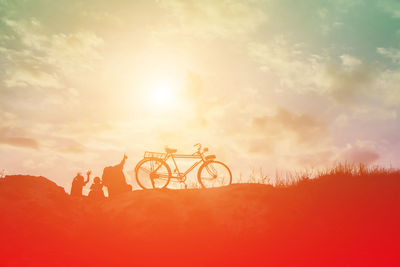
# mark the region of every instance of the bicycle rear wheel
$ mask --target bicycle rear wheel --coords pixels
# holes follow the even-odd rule
[[[198,181],[200,185],[204,188],[208,188],[224,186],[230,185],[232,182],[232,175],[230,170],[227,165],[221,162],[217,161],[207,161],[199,168],[198,175]]]
[[[156,158],[145,158],[138,163],[135,169],[136,180],[139,186],[144,189],[148,189],[165,188],[169,183],[171,176],[171,171],[169,166],[165,162],[160,159]]]

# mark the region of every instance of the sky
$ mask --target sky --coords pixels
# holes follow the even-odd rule
[[[338,162],[357,162],[400,168],[400,2],[393,0],[305,0],[301,1],[279,0],[206,0],[202,1],[190,0],[67,0],[0,0],[0,169],[9,174],[28,174],[45,176],[68,189],[75,174],[90,169],[100,177],[104,166],[118,164],[125,152],[129,157],[125,167],[128,183],[136,184],[129,174],[145,151],[163,151],[166,145],[176,148],[183,153],[194,153],[194,144],[201,143],[232,169],[234,180],[262,170],[263,174],[272,177],[276,172],[309,170],[327,168]]]

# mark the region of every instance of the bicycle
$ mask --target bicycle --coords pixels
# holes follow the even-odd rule
[[[146,151],[144,154],[144,158],[135,166],[135,174],[136,180],[139,186],[144,189],[161,189],[167,187],[171,179],[175,179],[184,184],[186,189],[187,187],[185,182],[189,173],[200,164],[197,175],[197,179],[202,188],[206,188],[230,185],[232,182],[232,175],[228,166],[222,162],[216,160],[216,155],[205,155],[209,148],[200,149],[202,148],[201,144],[196,144],[197,148],[196,152],[192,154],[176,154],[177,149],[165,148],[166,153],[152,152]],[[175,159],[198,159],[195,163],[184,172],[180,172]],[[173,175],[167,160],[171,158],[175,168]]]

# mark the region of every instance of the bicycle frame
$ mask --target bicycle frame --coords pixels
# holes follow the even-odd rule
[[[170,157],[174,163],[177,173],[178,176],[174,176],[172,173],[170,179],[176,179],[182,182],[186,182],[186,175],[189,173],[200,164],[206,162],[202,153],[198,153],[190,155],[188,154],[173,154],[167,153],[166,156],[162,161],[168,165],[167,161]],[[180,172],[177,164],[175,160],[180,158],[189,159],[200,159],[197,161],[183,173]],[[162,166],[161,164],[153,171],[156,172]]]

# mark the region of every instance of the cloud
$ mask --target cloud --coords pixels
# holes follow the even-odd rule
[[[268,1],[263,0],[243,1],[239,0],[223,1],[205,0],[207,1],[185,0],[158,0],[160,6],[170,11],[174,17],[178,19],[179,27],[174,26],[179,32],[194,35],[206,37],[231,37],[241,35],[247,35],[257,30],[260,25],[266,22],[267,18],[262,5]]]
[[[68,34],[61,33],[50,36],[50,46],[47,50],[48,55],[47,57],[47,61],[50,65],[55,66],[65,73],[70,74],[76,73],[78,71],[93,70],[96,62],[102,58],[101,54],[96,50],[103,45],[103,39],[91,32],[76,32],[78,33]]]
[[[391,48],[378,47],[377,50],[377,52],[383,56],[388,58],[392,60],[395,63],[400,63],[400,51],[399,49]]]
[[[334,66],[330,66],[326,68],[326,78],[329,90],[331,94],[336,101],[340,103],[353,103],[359,100],[368,95],[371,91],[373,87],[374,83],[376,79],[376,75],[373,70],[365,66],[360,63],[353,60],[346,59],[347,61],[343,63],[343,67]]]
[[[14,113],[7,111],[4,110],[0,108],[0,122],[3,127],[10,126],[8,125],[13,123],[13,122],[17,117]],[[1,133],[1,129],[0,127],[0,131]]]
[[[48,73],[34,66],[25,65],[25,66],[20,65],[12,71],[7,71],[8,77],[4,80],[4,84],[8,87],[41,87],[54,88],[58,88],[62,87],[58,79],[56,74]]]
[[[2,125],[0,128],[0,144],[4,144],[16,147],[28,148],[37,150],[38,148],[39,150],[39,145],[38,141],[32,138],[28,137],[26,137],[26,132],[22,129],[13,127],[9,127]]]
[[[60,137],[75,139],[77,138],[90,139],[104,135],[117,130],[121,127],[127,128],[126,126],[122,126],[115,123],[104,122],[82,121],[76,121],[68,122],[56,124],[49,124],[45,125],[45,130],[52,132],[57,132]],[[75,144],[69,144],[74,146]]]
[[[279,36],[268,43],[253,43],[248,46],[250,56],[260,65],[260,70],[278,81],[278,88],[275,88],[276,92],[289,90],[298,94],[317,93],[318,95],[329,96],[339,103],[352,104],[361,98],[370,94],[376,78],[377,77],[376,70],[364,64],[362,60],[353,56],[348,54],[344,54],[339,57],[341,64],[337,64],[334,59],[328,56],[315,54],[310,54],[303,52],[302,45],[298,44],[291,44],[285,36]]]
[[[273,154],[275,151],[275,146],[269,142],[268,143],[268,138],[251,138],[253,139],[249,140],[248,149],[247,151],[252,154],[269,155]]]
[[[340,5],[340,7],[335,3],[336,5],[332,7],[332,6],[328,8],[326,7],[316,9],[315,13],[318,17],[320,21],[319,23],[322,34],[326,35],[330,33],[333,29],[338,29],[343,26],[343,22],[337,20],[339,19],[339,18],[337,14],[338,13],[336,9],[340,8],[341,9],[339,13],[343,13],[343,5]]]
[[[349,147],[348,150],[343,153],[342,158],[342,159],[351,163],[359,163],[370,164],[378,160],[380,156],[375,151],[363,148],[353,147]]]
[[[332,149],[332,139],[329,122],[325,121],[318,117],[302,112],[294,112],[282,107],[278,107],[275,111],[264,115],[255,116],[250,120],[248,126],[244,123],[240,124],[241,128],[237,129],[239,133],[234,140],[236,144],[240,144],[240,146],[246,148],[247,154],[247,158],[251,158],[253,162],[249,165],[262,159],[263,165],[268,164],[270,169],[295,168],[308,166],[319,167],[329,164],[335,154]],[[232,118],[236,117],[231,114]]]
[[[78,143],[70,145],[67,146],[64,146],[58,149],[60,152],[67,153],[77,154],[81,154],[87,151],[87,149],[82,145]]]
[[[388,107],[400,107],[400,70],[391,70],[389,69],[382,72],[379,76],[376,83],[377,91],[379,94],[379,99],[382,99],[382,105]]]
[[[278,81],[279,88],[274,89],[277,90],[291,90],[298,93],[313,92],[322,94],[328,90],[325,80],[325,71],[327,58],[319,55],[306,55],[302,50],[300,44],[291,44],[287,38],[281,35],[265,43],[250,43],[248,47],[249,54],[260,66],[260,70]]]
[[[75,79],[75,75],[93,70],[97,62],[102,58],[98,50],[103,45],[103,40],[92,32],[86,31],[80,31],[72,33],[58,33],[46,34],[44,25],[35,18],[16,20],[6,19],[0,20],[4,24],[0,28],[0,36],[11,36],[14,38],[5,38],[0,44],[0,57],[3,57],[3,67],[7,70],[3,79],[6,86],[11,87],[25,87],[29,86],[38,87],[62,88],[64,84],[63,78],[71,79]]]
[[[284,136],[288,133],[294,135],[297,141],[301,143],[304,142],[314,142],[318,138],[325,136],[327,133],[326,124],[321,122],[317,120],[313,117],[307,114],[297,114],[289,111],[283,108],[279,108],[274,115],[267,115],[258,117],[254,117],[252,123],[253,127],[259,131],[265,132],[266,135],[280,136]]]
[[[343,66],[350,69],[350,70],[360,66],[362,64],[362,60],[359,59],[353,56],[346,54],[344,54],[340,56],[341,61]]]
[[[299,156],[297,160],[300,166],[305,166],[314,168],[315,167],[323,167],[327,166],[330,162],[332,162],[335,155],[333,150],[332,149],[326,150],[327,149],[323,149],[320,151],[317,150],[305,153],[300,156]]]
[[[35,140],[31,138],[21,137],[6,137],[0,136],[0,144],[6,144],[12,146],[26,148],[35,149],[35,150],[39,149],[39,143]]]
[[[398,1],[394,0],[387,0],[385,1],[380,1],[378,2],[378,6],[382,8],[382,10],[389,14],[394,18],[399,19],[400,17],[400,4]]]

